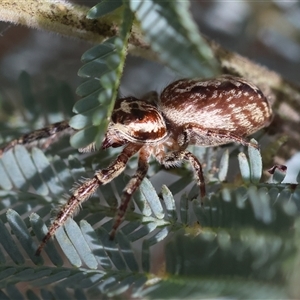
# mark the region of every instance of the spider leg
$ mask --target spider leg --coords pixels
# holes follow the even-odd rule
[[[117,229],[121,223],[123,219],[133,194],[137,189],[146,175],[148,170],[149,165],[148,164],[148,160],[150,156],[150,152],[144,149],[141,149],[139,156],[138,167],[135,174],[133,176],[128,183],[124,189],[122,193],[121,199],[121,203],[118,209],[111,232],[110,233],[110,239],[113,240]]]
[[[169,153],[163,157],[162,156],[161,162],[164,166],[168,167],[176,165],[182,161],[182,160],[189,161],[193,168],[196,175],[196,179],[197,183],[200,187],[200,194],[202,199],[206,194],[205,183],[202,166],[198,159],[189,151],[187,150],[180,150],[178,151],[174,151]]]
[[[41,140],[45,139],[44,143],[42,144],[42,148],[47,148],[60,137],[64,134],[71,134],[75,131],[69,126],[68,121],[64,121],[55,123],[46,127],[32,132],[24,135],[16,139],[11,141],[7,144],[4,147],[0,148],[0,159],[3,154],[17,145],[24,145],[30,147],[37,143]]]
[[[243,137],[228,131],[221,129],[217,130],[208,130],[207,132],[207,136],[213,136],[224,138],[225,140],[229,139],[229,141],[231,140],[244,146],[251,147],[249,146],[256,148],[254,149],[259,149],[259,145],[256,144],[249,141]]]
[[[183,130],[183,134],[180,136],[179,143],[181,147],[185,147],[189,144],[194,144],[200,146],[215,146],[234,142],[241,144],[245,146],[251,146],[257,149],[259,149],[258,145],[250,142],[244,137],[236,133],[223,129],[208,128],[204,128],[198,124],[191,123],[185,126]]]
[[[63,226],[67,219],[71,217],[76,211],[84,201],[94,194],[99,186],[107,184],[109,182],[119,175],[125,168],[129,158],[139,151],[142,146],[136,145],[128,144],[118,156],[115,161],[106,168],[96,172],[93,178],[85,180],[78,186],[73,190],[72,196],[68,199],[67,203],[62,206],[56,217],[53,222],[48,229],[48,232],[43,239],[38,248],[35,255],[40,255],[42,250],[48,241],[56,232],[59,227]]]

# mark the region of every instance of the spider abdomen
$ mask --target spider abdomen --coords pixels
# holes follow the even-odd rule
[[[209,80],[193,80],[186,79],[175,81],[164,89],[160,98],[160,108],[164,115],[167,121],[178,126],[185,126],[189,124],[196,124],[204,129],[216,131],[218,130],[225,131],[240,136],[247,136],[257,131],[270,123],[272,116],[272,111],[268,101],[258,87],[240,78],[228,76],[223,76]]]

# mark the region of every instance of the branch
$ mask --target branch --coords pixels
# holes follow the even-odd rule
[[[120,10],[98,19],[89,19],[85,17],[90,8],[86,6],[81,6],[73,4],[64,0],[25,0],[27,1],[0,0],[0,21],[12,23],[19,25],[24,25],[31,28],[40,29],[60,34],[65,36],[84,40],[94,44],[99,43],[108,38],[116,35],[119,30],[119,25],[122,20]],[[143,41],[141,31],[136,27],[132,32],[130,49],[134,53],[140,55],[143,51],[143,56],[152,59],[155,57],[149,46]]]
[[[113,17],[96,20],[87,19],[86,16],[89,8],[85,6],[80,6],[61,0],[57,1],[45,0],[27,0],[25,1],[1,0],[0,5],[0,20],[37,29],[42,29],[69,36],[85,40],[94,43],[100,42],[105,38],[115,35],[117,31],[118,22],[119,18]]]

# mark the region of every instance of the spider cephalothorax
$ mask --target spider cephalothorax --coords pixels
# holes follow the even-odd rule
[[[114,237],[115,233],[123,218],[132,195],[140,185],[148,170],[148,162],[151,156],[155,157],[160,164],[167,166],[174,166],[184,160],[190,162],[195,173],[197,182],[200,187],[200,193],[203,198],[206,192],[201,164],[193,154],[186,147],[191,144],[199,146],[215,146],[232,142],[240,143],[244,145],[258,147],[248,142],[245,137],[268,125],[272,117],[272,111],[266,98],[256,86],[243,79],[229,76],[223,76],[215,79],[205,80],[179,80],[171,84],[164,89],[159,98],[150,101],[128,97],[117,100],[111,118],[102,146],[103,148],[123,146],[123,149],[116,159],[106,168],[96,172],[93,178],[84,180],[80,185],[75,187],[72,195],[60,210],[39,247],[36,253],[39,254],[47,242],[84,201],[92,195],[100,185],[106,184],[123,172],[129,159],[138,152],[138,168],[123,191],[120,204],[110,236]],[[32,133],[10,143],[0,150],[0,155],[17,144],[27,144],[36,139],[55,136],[59,130],[53,130],[57,127],[68,129],[67,122],[61,122],[53,126]]]
[[[166,139],[168,134],[164,118],[159,111],[156,106],[143,100],[137,99],[133,97],[128,97],[117,100],[111,117],[111,121],[109,124],[102,146],[103,149],[110,147],[117,147],[129,142],[145,144],[151,144],[160,142]]]

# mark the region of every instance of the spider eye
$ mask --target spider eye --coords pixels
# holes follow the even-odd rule
[[[133,116],[134,116],[136,120],[142,121],[145,117],[145,111],[142,111],[138,109],[132,109],[132,111],[131,111]]]
[[[113,113],[111,117],[112,122],[114,123],[118,123],[124,125],[128,122],[128,114],[127,114],[122,111],[118,111],[118,112]]]
[[[111,117],[111,119],[113,123],[117,123],[118,119],[117,120],[117,115],[113,113]]]

